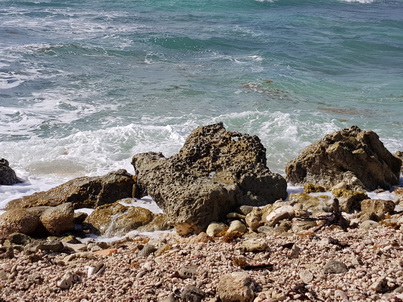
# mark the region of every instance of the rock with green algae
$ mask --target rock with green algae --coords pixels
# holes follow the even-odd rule
[[[144,208],[132,206],[124,206],[118,201],[114,203],[101,206],[97,208],[88,216],[84,222],[87,225],[96,233],[107,236],[121,236],[133,230],[148,231],[165,230],[169,228],[169,223],[165,220],[165,215],[161,214],[156,215],[149,210]]]

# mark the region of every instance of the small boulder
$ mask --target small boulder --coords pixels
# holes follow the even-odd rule
[[[43,225],[50,235],[59,235],[65,232],[72,231],[74,230],[74,206],[70,203],[66,203],[55,207],[50,207],[43,211],[43,212],[40,216],[40,220]]]
[[[149,223],[153,220],[154,216],[150,210],[139,207],[125,206],[117,202],[101,206],[97,208],[86,218],[85,222],[91,226],[96,233],[109,236],[119,236],[136,229]]]
[[[35,213],[26,209],[18,208],[12,209],[7,211],[0,216],[0,238],[7,238],[10,234],[15,233],[22,233],[27,235],[31,235],[35,233],[38,228],[41,224],[39,216]]]
[[[69,202],[73,204],[75,209],[88,207],[93,208],[105,204],[112,203],[122,198],[132,197],[136,183],[133,176],[122,169],[100,177],[80,177],[69,181],[61,185],[44,192],[40,192],[11,201],[7,204],[7,209],[16,208],[25,208],[37,206],[55,206]]]
[[[6,159],[2,158],[0,158],[0,185],[11,185],[23,182],[16,176],[16,175],[15,171],[10,167],[9,168],[9,163]]]
[[[255,283],[252,279],[247,273],[241,272],[235,272],[230,274],[226,274],[220,277],[217,287],[217,295],[222,302],[252,302],[255,297]]]
[[[183,235],[202,232],[212,221],[223,221],[227,213],[242,205],[261,206],[279,199],[285,199],[287,195],[286,188],[286,181],[281,175],[272,173],[266,165],[266,151],[257,136],[252,136],[235,132],[226,131],[222,123],[196,128],[187,139],[179,153],[169,158],[165,158],[161,153],[148,153],[138,154],[133,157],[132,163],[135,169],[139,184],[146,189],[156,202],[173,222],[178,233]]]
[[[364,188],[368,190],[374,190],[378,188],[389,189],[391,186],[399,184],[399,179],[402,162],[400,159],[394,156],[386,149],[376,133],[372,131],[363,131],[355,125],[350,128],[326,135],[323,139],[316,143],[309,146],[301,152],[301,154],[287,164],[286,170],[287,180],[294,184],[299,184],[310,183],[327,187],[331,187],[344,182],[352,188]]]

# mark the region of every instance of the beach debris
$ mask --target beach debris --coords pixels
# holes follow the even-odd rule
[[[324,223],[314,230],[314,232],[317,232],[323,228],[327,226],[335,225],[339,226],[345,231],[347,231],[348,225],[349,227],[348,221],[344,218],[340,209],[339,201],[336,197],[335,199],[333,199],[332,211],[330,214],[322,216],[316,217],[303,217],[299,218],[299,219],[311,221],[324,221],[322,222]]]
[[[106,268],[106,266],[103,262],[99,262],[92,266],[87,266],[87,276],[90,277],[96,275],[98,275],[104,272]]]

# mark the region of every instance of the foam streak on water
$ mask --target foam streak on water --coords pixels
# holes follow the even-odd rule
[[[0,187],[0,208],[13,198],[51,187],[77,176],[88,175],[101,175],[115,169],[124,168],[133,173],[130,158],[137,152],[159,151],[168,156],[175,154],[183,144],[187,135],[197,126],[222,121],[228,129],[259,136],[267,150],[268,164],[271,170],[284,174],[284,166],[305,147],[331,132],[353,125],[376,131],[391,153],[403,149],[403,141],[401,136],[403,107],[403,2],[398,0],[331,0],[309,1],[285,0],[261,1],[250,0],[198,1],[87,1],[56,1],[0,1],[0,157],[7,158],[20,177],[27,181],[24,185]]]

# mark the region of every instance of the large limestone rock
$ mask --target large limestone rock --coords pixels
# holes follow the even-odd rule
[[[394,156],[386,149],[376,133],[372,131],[363,131],[356,126],[327,135],[320,141],[309,146],[301,152],[301,154],[287,164],[286,171],[288,181],[295,184],[311,183],[328,187],[332,187],[339,183],[344,182],[353,188],[364,188],[368,190],[373,190],[379,187],[387,189],[393,185],[399,184],[399,177],[402,161]]]
[[[21,183],[21,180],[17,177],[15,172],[13,169],[9,167],[9,163],[6,159],[2,158],[0,158],[0,185],[12,185],[17,183]]]
[[[147,191],[175,224],[176,228],[181,234],[196,233],[205,229],[210,222],[223,220],[229,211],[241,205],[261,206],[286,197],[286,181],[282,176],[272,173],[266,165],[266,152],[258,137],[239,133],[226,131],[222,123],[196,128],[187,139],[184,145],[177,155],[167,158],[160,153],[146,153],[134,155],[132,162],[140,185],[145,187]]]
[[[56,206],[64,203],[71,202],[74,206],[74,208],[95,207],[105,204],[112,203],[122,198],[132,197],[135,186],[135,181],[133,176],[122,169],[100,177],[80,177],[44,192],[39,192],[32,195],[20,198],[9,202],[7,209],[16,208],[25,208],[37,206]]]

